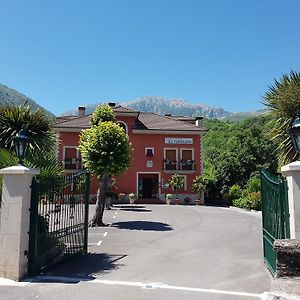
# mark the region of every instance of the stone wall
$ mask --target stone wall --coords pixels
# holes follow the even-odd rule
[[[300,276],[300,240],[290,239],[284,239],[282,240],[276,240],[273,246],[274,250],[277,254],[276,273],[276,277],[293,277]]]

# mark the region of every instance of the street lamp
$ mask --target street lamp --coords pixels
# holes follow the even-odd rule
[[[294,121],[290,130],[291,135],[293,144],[295,150],[298,154],[298,160],[300,160],[300,118],[298,115],[294,120]]]
[[[22,164],[25,157],[28,146],[28,144],[29,140],[24,129],[22,128],[17,134],[14,140],[15,151],[17,156],[19,160],[19,164],[23,165]]]

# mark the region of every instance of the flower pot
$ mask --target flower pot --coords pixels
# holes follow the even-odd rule
[[[201,200],[200,199],[196,199],[195,201],[195,205],[198,206],[201,204]]]
[[[178,198],[175,199],[175,204],[178,205],[182,204],[180,203],[180,199]]]

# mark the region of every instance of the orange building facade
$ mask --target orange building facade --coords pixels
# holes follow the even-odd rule
[[[114,191],[122,195],[132,193],[136,194],[140,202],[149,203],[155,203],[155,200],[164,202],[166,194],[175,194],[175,191],[169,186],[168,182],[173,174],[177,174],[183,177],[184,183],[184,188],[176,193],[182,202],[187,202],[192,203],[200,196],[192,192],[192,183],[196,176],[202,174],[203,170],[202,154],[203,148],[202,140],[205,130],[202,126],[202,118],[187,118],[168,115],[163,116],[152,113],[146,113],[133,110],[110,103],[115,113],[117,121],[126,132],[132,145],[132,151],[131,164],[130,168],[121,175],[115,178],[116,181]],[[58,137],[58,156],[64,165],[67,172],[76,172],[82,167],[79,149],[78,149],[80,133],[82,130],[89,127],[90,115],[84,115],[84,107],[79,107],[79,117],[59,117],[54,127]],[[91,197],[96,194],[98,187],[98,181],[93,179],[91,183]]]

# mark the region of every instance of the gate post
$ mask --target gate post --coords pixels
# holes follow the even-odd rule
[[[29,238],[30,211],[31,189],[31,185],[32,179],[35,175],[40,174],[38,170],[32,169],[19,165],[6,168],[0,170],[0,174],[3,175],[3,186],[2,193],[1,214],[0,237],[0,276],[19,281],[27,274],[28,259],[27,258]]]
[[[288,198],[290,218],[290,233],[291,239],[300,239],[300,161],[297,161],[284,166],[281,169],[282,173],[287,177],[288,191]]]

